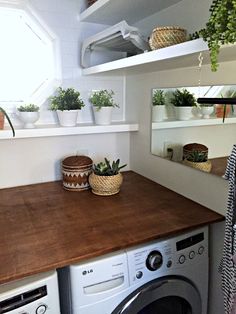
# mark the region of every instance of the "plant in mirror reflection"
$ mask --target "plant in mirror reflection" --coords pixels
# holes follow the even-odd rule
[[[156,89],[156,91],[155,89],[153,93],[152,102],[153,106],[157,106],[162,105],[162,106],[166,104],[165,93],[164,95],[164,90],[160,90]]]

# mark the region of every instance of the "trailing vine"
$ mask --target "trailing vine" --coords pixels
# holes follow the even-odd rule
[[[236,41],[236,0],[213,0],[210,9],[210,16],[209,20],[206,24],[206,27],[196,32],[190,36],[191,39],[195,39],[201,37],[207,42],[210,51],[211,67],[212,71],[217,71],[219,65],[218,62],[218,58],[220,47],[225,44],[234,44]]]

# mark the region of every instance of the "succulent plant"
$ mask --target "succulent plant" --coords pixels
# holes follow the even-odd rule
[[[27,104],[25,105],[21,105],[18,109],[19,112],[37,112],[39,111],[39,107],[37,105],[31,104]]]
[[[50,109],[55,111],[56,110],[62,110],[60,111],[69,110],[74,110],[81,109],[84,105],[83,101],[79,98],[81,93],[77,91],[73,88],[62,89],[60,86],[57,90],[58,95],[50,97],[49,99],[51,103],[50,105]]]
[[[171,102],[174,106],[179,107],[190,107],[195,106],[197,105],[196,100],[193,94],[188,91],[187,89],[183,89],[183,90],[178,89],[174,91],[171,100]]]
[[[153,106],[164,105],[165,105],[165,100],[164,91],[162,90],[155,90],[153,94],[152,101]]]
[[[207,152],[197,151],[199,150],[194,150],[190,153],[189,153],[186,159],[189,161],[194,162],[206,162],[208,157],[207,154]]]
[[[119,173],[120,169],[124,168],[126,165],[119,166],[120,162],[120,159],[116,159],[118,160],[112,162],[112,165],[111,162],[106,158],[104,158],[105,162],[101,162],[93,166],[93,171],[96,175],[103,176],[110,176],[115,175]]]

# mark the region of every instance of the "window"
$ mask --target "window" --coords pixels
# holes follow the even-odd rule
[[[55,67],[54,46],[53,39],[34,17],[23,10],[14,8],[7,8],[0,5],[0,41],[1,45],[0,54],[0,104],[20,103],[32,101],[33,97],[49,85],[55,77]]]

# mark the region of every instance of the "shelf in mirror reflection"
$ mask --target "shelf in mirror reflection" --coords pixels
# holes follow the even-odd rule
[[[199,118],[199,119],[194,118],[189,120],[182,121],[178,120],[166,120],[159,122],[152,122],[152,130],[164,129],[175,128],[179,128],[195,126],[202,126],[215,125],[232,124],[236,123],[236,116],[232,116],[234,117],[229,117],[225,119],[224,124],[222,118],[218,118],[214,117],[207,119],[203,119]]]

